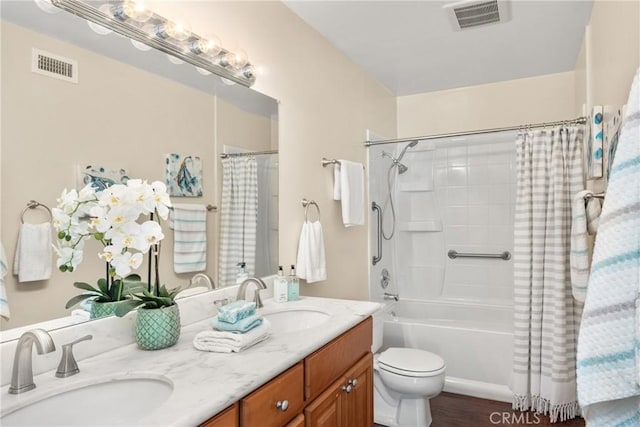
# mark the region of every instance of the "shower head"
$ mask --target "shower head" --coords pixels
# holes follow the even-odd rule
[[[417,141],[413,141],[411,142],[405,146],[396,160],[399,162],[403,157],[408,149],[413,147],[419,142]]]
[[[382,151],[382,157],[389,157],[392,161],[393,162],[391,166],[391,168],[395,166],[397,166],[398,170],[398,174],[402,174],[408,171],[408,167],[400,162],[401,157],[404,153],[404,149],[400,157],[396,158],[395,159],[392,155],[385,151]],[[406,149],[408,147],[405,147],[405,151]]]

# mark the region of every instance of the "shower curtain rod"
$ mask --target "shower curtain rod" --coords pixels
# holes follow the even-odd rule
[[[278,150],[268,150],[264,151],[247,152],[233,153],[224,153],[220,154],[220,158],[224,159],[230,157],[241,157],[259,155],[278,154]]]
[[[587,118],[583,116],[575,119],[542,123],[516,126],[508,127],[487,129],[470,131],[438,134],[425,136],[384,140],[378,141],[365,141],[365,147],[388,144],[428,140],[450,137],[457,137],[475,135],[489,133],[535,128],[575,124],[587,124]]]

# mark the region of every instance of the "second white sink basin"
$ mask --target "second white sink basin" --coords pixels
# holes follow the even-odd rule
[[[270,322],[274,333],[286,333],[309,329],[319,326],[330,319],[330,314],[315,308],[305,307],[286,307],[284,308],[275,308],[265,309],[261,314]]]
[[[148,415],[155,409],[163,404],[170,396],[173,390],[173,383],[168,378],[144,377],[142,378],[131,378],[113,379],[64,391],[35,401],[1,417],[0,421],[3,426],[102,426],[131,425]],[[28,395],[23,396],[28,399]]]

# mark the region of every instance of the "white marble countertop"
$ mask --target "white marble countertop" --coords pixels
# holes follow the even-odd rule
[[[191,343],[198,332],[210,329],[210,319],[199,321],[182,328],[180,339],[175,346],[160,351],[142,351],[134,343],[79,361],[81,373],[65,379],[55,378],[53,370],[35,376],[36,389],[20,395],[8,395],[6,386],[2,388],[2,412],[6,413],[31,401],[86,385],[115,379],[143,377],[167,379],[173,384],[173,391],[169,399],[151,413],[140,419],[135,425],[144,426],[194,426],[200,424],[256,389],[375,312],[381,306],[376,302],[304,297],[298,301],[278,304],[270,300],[265,301],[265,309],[306,307],[327,312],[331,315],[330,320],[317,327],[274,336],[240,353],[223,354],[197,351]]]

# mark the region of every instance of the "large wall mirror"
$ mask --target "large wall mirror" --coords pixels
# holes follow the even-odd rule
[[[275,273],[277,266],[278,127],[277,101],[238,84],[230,85],[219,78],[154,50],[139,50],[127,39],[114,33],[102,35],[92,31],[85,20],[64,11],[53,14],[43,12],[32,1],[2,1],[2,59],[1,202],[2,238],[10,268],[13,263],[22,211],[31,199],[53,208],[63,189],[78,188],[78,170],[88,166],[125,169],[130,177],[150,180],[165,180],[166,156],[171,153],[201,158],[203,195],[199,197],[172,197],[172,203],[212,205],[218,208],[207,213],[207,273],[219,287],[236,284],[238,261],[244,260],[250,276],[265,276]],[[99,242],[89,242],[86,247],[82,264],[72,273],[57,272],[52,256],[53,271],[50,280],[21,282],[10,271],[6,278],[6,288],[11,314],[9,322],[3,319],[0,326],[4,340],[9,338],[7,330],[46,321],[53,327],[79,321],[80,316],[64,308],[65,302],[80,291],[71,285],[79,280],[93,284],[104,275],[105,263],[98,258]],[[78,82],[69,82],[32,72],[31,61],[33,49],[77,62]],[[257,198],[247,207],[257,219],[250,224],[235,217],[246,212],[222,197],[234,192],[229,177],[245,174],[250,162]],[[187,286],[194,273],[175,274],[173,265],[174,232],[163,222],[165,238],[162,243],[160,278],[168,287]],[[49,217],[45,209],[36,208],[25,211],[24,222],[44,223]],[[238,240],[237,223],[247,238]],[[221,225],[221,217],[228,221]]]

